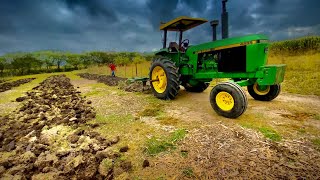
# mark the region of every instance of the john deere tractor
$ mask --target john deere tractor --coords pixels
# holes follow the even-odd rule
[[[247,107],[248,101],[245,92],[241,87],[246,86],[249,94],[256,100],[265,101],[271,101],[279,95],[280,91],[280,83],[283,82],[286,65],[267,65],[268,39],[266,35],[257,34],[212,41],[206,43],[195,45],[189,45],[189,39],[183,39],[183,32],[207,22],[205,19],[187,17],[183,16],[163,24],[159,28],[164,31],[164,37],[163,48],[156,52],[156,57],[151,64],[149,76],[153,92],[156,97],[162,99],[174,99],[177,95],[180,89],[180,85],[184,87],[186,91],[195,92],[201,92],[208,88],[209,83],[214,79],[219,78],[227,78],[231,81],[220,83],[212,88],[210,95],[210,102],[212,107],[218,114],[228,118],[236,118],[243,114]],[[179,33],[179,42],[170,42],[167,48],[167,32],[172,31]]]

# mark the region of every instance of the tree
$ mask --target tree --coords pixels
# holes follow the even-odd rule
[[[89,66],[93,63],[93,59],[92,61],[91,57],[89,53],[87,53],[79,55],[80,60],[81,64],[85,67],[83,68],[88,68],[88,66]]]
[[[66,53],[67,60],[66,60],[68,64],[72,66],[74,69],[78,69],[79,65],[81,64],[80,60],[80,56],[77,54],[72,54],[68,53],[67,55]]]
[[[124,70],[125,74],[124,76],[126,77],[127,73],[126,75],[126,66],[129,62],[129,58],[125,56],[122,54],[123,55],[119,54],[117,55],[119,56],[116,56],[114,61],[117,65],[121,66],[125,66],[125,72]]]
[[[4,69],[6,68],[7,62],[6,64],[6,59],[4,57],[0,57],[0,73],[2,77],[4,74]]]
[[[142,56],[138,54],[136,54],[136,55],[133,59],[133,63],[135,64],[136,76],[138,76],[138,69],[137,65],[146,60],[145,59],[143,56]]]

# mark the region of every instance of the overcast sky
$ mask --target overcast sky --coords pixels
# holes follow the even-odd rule
[[[167,21],[179,16],[203,17],[209,20],[220,19],[221,9],[221,0],[0,0],[0,55],[10,52],[22,51],[53,50],[60,50],[78,52],[95,50],[108,51],[138,51],[142,52],[155,50],[161,48],[161,38],[162,34],[159,30],[159,21]],[[315,35],[320,35],[320,0],[228,0],[227,9],[229,13],[229,31],[231,37],[253,33],[265,33],[273,40],[277,40],[298,37],[310,34]],[[188,32],[184,38],[189,38],[191,44],[197,44],[211,40],[210,24],[206,23]],[[177,36],[172,32],[170,41],[174,41]]]

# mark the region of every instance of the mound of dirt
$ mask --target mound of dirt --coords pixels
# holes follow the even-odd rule
[[[144,87],[143,84],[143,83],[139,81],[131,83],[127,81],[127,78],[115,77],[110,76],[106,75],[102,75],[85,73],[76,74],[82,78],[83,78],[91,80],[95,80],[101,83],[103,83],[110,86],[119,86],[119,89],[129,92],[142,92],[148,94],[152,93],[150,84],[147,83]]]
[[[81,76],[79,77],[87,79],[91,80],[95,80],[101,83],[103,83],[110,86],[117,86],[120,80],[121,81],[125,81],[126,79],[127,78],[115,77],[107,75],[92,74],[86,73],[81,73],[76,75]]]
[[[4,84],[0,84],[0,92],[2,92],[12,89],[13,87],[17,87],[21,85],[22,84],[28,83],[29,82],[35,79],[36,78],[27,78],[25,79],[20,79],[16,81],[3,83]]]
[[[0,83],[3,83],[9,80],[10,79],[0,79]]]
[[[99,133],[92,130],[86,130],[85,123],[95,118],[95,112],[88,102],[80,96],[80,92],[76,90],[65,75],[50,76],[31,91],[26,93],[28,95],[21,98],[22,106],[9,115],[4,116],[0,116],[0,154],[2,158],[4,153],[9,158],[0,159],[0,178],[15,179],[110,179],[114,176],[113,172],[114,168],[114,161],[121,155],[110,149],[112,145],[118,143],[119,137],[109,140],[105,139]]]
[[[146,94],[150,94],[152,93],[150,84],[148,82],[144,87],[143,84],[141,81],[138,81],[131,83],[127,81],[123,82],[125,81],[119,83],[119,89],[129,92],[141,92]]]
[[[187,168],[189,164],[192,164],[196,176],[200,179],[262,179],[320,179],[320,153],[313,149],[309,148],[310,146],[299,141],[291,142],[290,141],[279,143],[264,140],[259,138],[254,132],[246,131],[240,128],[231,129],[223,125],[217,124],[217,125],[195,130],[186,138],[182,144],[181,151],[187,152],[188,156],[187,161],[183,162]]]

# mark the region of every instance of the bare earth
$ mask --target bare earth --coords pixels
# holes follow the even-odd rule
[[[209,99],[210,88],[202,93],[189,93],[181,89],[176,99],[172,101],[159,101],[150,94],[127,92],[97,82],[93,80],[78,79],[70,81],[84,98],[92,102],[91,106],[95,108],[97,116],[113,117],[115,115],[123,117],[130,115],[134,117],[135,121],[119,125],[119,132],[113,129],[108,129],[108,133],[112,134],[121,132],[120,137],[120,143],[125,142],[129,147],[127,154],[132,161],[133,169],[127,173],[114,171],[114,178],[121,179],[208,179],[320,179],[320,152],[319,147],[312,143],[312,139],[319,139],[320,122],[319,118],[320,96],[308,96],[282,93],[273,102],[261,102],[253,100],[248,93],[249,103],[247,111],[237,119],[227,119],[217,115],[210,106]],[[142,140],[151,137],[153,132],[169,133],[179,128],[184,128],[188,132],[185,138],[178,143],[177,149],[151,156],[145,154]],[[169,118],[168,122],[160,122],[156,117],[139,115],[144,108],[156,105],[161,108],[162,116]],[[265,137],[261,132],[262,127],[273,128],[281,137],[281,141],[273,141]],[[9,108],[14,110],[20,103],[7,102],[0,105],[1,112]],[[106,122],[101,122],[99,131],[103,134],[103,130],[113,124]],[[149,159],[150,167],[141,168],[143,159]],[[0,153],[2,160],[9,155]]]
[[[275,100],[271,102],[261,102],[253,100],[248,93],[249,106],[245,114],[236,120],[228,119],[218,116],[212,109],[209,102],[209,98],[210,88],[202,93],[191,93],[181,90],[178,96],[175,100],[165,104],[164,110],[167,116],[172,117],[179,120],[178,124],[181,124],[189,130],[187,137],[180,145],[177,151],[172,154],[162,154],[156,157],[151,166],[142,170],[138,173],[139,177],[151,177],[155,174],[164,174],[165,178],[182,179],[242,178],[263,179],[285,178],[284,179],[300,178],[315,179],[320,178],[320,152],[309,142],[310,137],[317,137],[316,135],[308,133],[308,130],[319,131],[320,127],[320,121],[314,118],[320,107],[320,98],[316,96],[308,96],[283,93]],[[241,125],[252,121],[256,123],[262,122],[275,129],[284,137],[281,142],[274,142],[263,137],[261,133],[252,129],[244,128]],[[161,124],[155,118],[145,117],[140,117],[140,119],[149,125],[169,131],[176,129],[175,124]],[[129,108],[141,107],[144,103],[132,101]],[[113,100],[116,102],[126,101],[126,96],[120,96]],[[192,169],[192,175],[186,175],[183,171],[188,168]],[[307,129],[307,133],[301,134],[296,130],[299,129]],[[188,153],[188,157],[181,157],[180,152]],[[120,105],[124,109],[129,106],[124,103]],[[98,100],[92,99],[94,103],[101,104]],[[137,108],[131,112],[136,112]],[[77,84],[81,82],[73,82]]]

